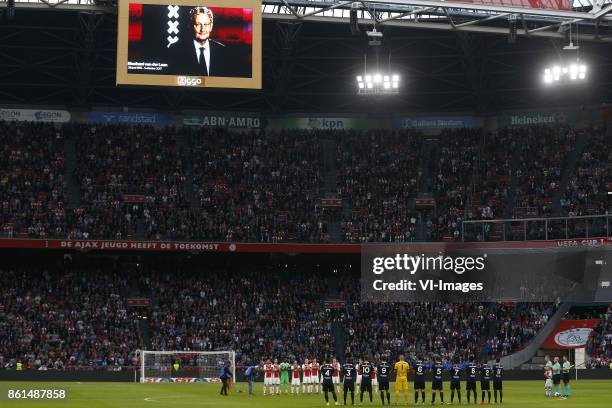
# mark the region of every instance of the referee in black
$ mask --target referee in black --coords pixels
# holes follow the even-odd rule
[[[220,394],[221,395],[228,396],[228,394],[229,382],[232,377],[232,373],[230,369],[229,364],[227,361],[221,368],[220,373],[220,378],[222,382],[222,388]]]

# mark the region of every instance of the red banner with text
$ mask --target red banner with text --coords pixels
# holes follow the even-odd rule
[[[447,0],[453,2],[495,6],[516,7],[530,8],[535,9],[545,9],[567,11],[571,9],[571,4],[569,0]]]
[[[586,320],[563,320],[559,322],[557,326],[542,345],[542,349],[572,349],[585,347],[589,337],[594,327],[599,323],[599,319],[590,319]]]
[[[357,244],[319,244],[297,243],[249,243],[160,241],[102,240],[25,239],[17,238],[0,238],[0,249],[46,249],[87,252],[92,251],[177,252],[228,252],[251,253],[351,253],[358,254],[362,252],[363,245]],[[459,242],[407,243],[405,249],[420,252],[426,251],[439,252],[454,249],[515,249],[560,248],[597,247],[612,245],[612,238],[589,238],[587,239],[577,239],[537,241]],[[387,245],[374,243],[367,246]]]

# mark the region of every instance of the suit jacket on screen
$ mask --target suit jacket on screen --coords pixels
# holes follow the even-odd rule
[[[209,40],[210,49],[209,76],[230,77],[250,77],[250,65],[241,60],[240,56],[230,47],[213,40]],[[169,56],[168,61],[169,65],[168,74],[179,75],[192,75],[194,76],[203,75],[202,67],[199,64],[192,38],[187,41],[179,42],[169,48]]]

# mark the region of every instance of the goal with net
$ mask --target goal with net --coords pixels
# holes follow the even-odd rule
[[[229,367],[232,377],[234,383],[236,379],[235,360],[235,351],[159,351],[139,350],[136,352],[140,365],[140,382],[219,382],[221,371],[223,367]]]

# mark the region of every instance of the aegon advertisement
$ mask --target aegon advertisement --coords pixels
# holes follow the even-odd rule
[[[41,122],[48,122],[65,123],[70,121],[71,116],[69,112],[64,110],[45,110],[23,109],[0,109],[0,120],[5,121],[18,121]]]

